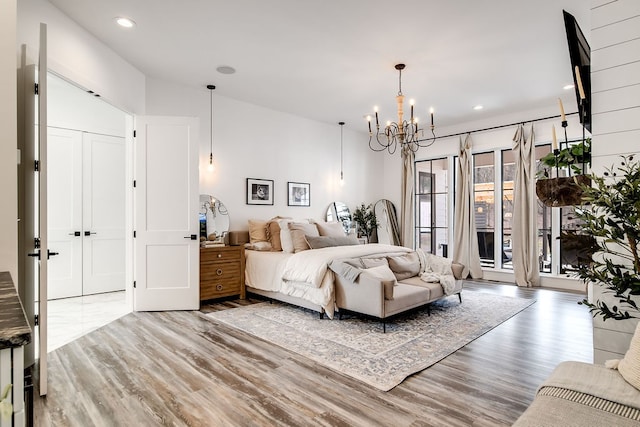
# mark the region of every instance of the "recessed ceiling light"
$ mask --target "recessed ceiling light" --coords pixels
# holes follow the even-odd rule
[[[484,108],[483,105],[477,105],[472,108],[475,110],[482,110]]]
[[[564,86],[563,89],[565,90],[569,90],[574,88],[575,86],[572,84],[568,84]]]
[[[131,28],[135,26],[135,21],[132,20],[128,18],[122,17],[116,17],[115,20],[117,24],[123,27],[127,28]]]
[[[236,71],[233,67],[224,65],[226,66],[220,66],[216,68],[217,71],[222,74],[234,74]]]

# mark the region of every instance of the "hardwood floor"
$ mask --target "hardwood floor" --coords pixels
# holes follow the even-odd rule
[[[132,313],[49,354],[49,395],[34,402],[36,426],[152,426],[161,425],[192,426],[490,426],[511,425],[532,401],[536,389],[559,362],[566,360],[592,361],[592,334],[590,313],[577,303],[583,295],[544,289],[523,289],[512,285],[466,282],[465,287],[470,290],[537,299],[536,303],[433,366],[410,377],[389,392],[382,392],[316,364],[307,359],[234,329],[208,320],[202,313],[255,303],[259,300],[236,300],[205,305],[200,312],[162,312]]]

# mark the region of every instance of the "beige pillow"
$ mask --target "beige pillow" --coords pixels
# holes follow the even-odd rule
[[[416,252],[412,252],[398,256],[391,256],[387,257],[390,269],[394,272],[397,280],[401,280],[416,276],[420,273],[420,261]]]
[[[267,232],[268,238],[271,243],[272,249],[274,251],[282,251],[281,234],[281,228],[278,220],[285,219],[290,219],[292,218],[276,216],[267,222]]]
[[[315,225],[317,226],[320,236],[341,237],[345,237],[345,232],[341,222],[316,222]]]
[[[319,233],[317,228],[315,224],[293,222],[289,222],[288,227],[291,235],[291,239],[293,246],[293,252],[297,253],[298,252],[310,249],[310,248],[305,238],[306,235],[313,237],[319,237]]]
[[[630,346],[624,357],[620,362],[618,366],[618,371],[626,381],[640,391],[640,321],[630,342]]]
[[[260,242],[268,242],[267,229],[267,221],[252,219],[248,220],[249,227],[249,231],[250,243],[255,244],[253,243]]]
[[[380,266],[369,268],[364,271],[366,273],[376,278],[380,279],[384,287],[384,298],[387,300],[393,300],[393,293],[394,287],[397,283],[396,278],[392,270],[386,265],[380,265]]]

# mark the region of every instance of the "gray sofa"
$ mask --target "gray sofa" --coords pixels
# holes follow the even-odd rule
[[[335,299],[340,317],[345,311],[353,312],[381,319],[383,323],[383,330],[387,330],[385,319],[412,309],[426,305],[441,298],[448,296],[439,282],[431,283],[423,281],[417,274],[420,268],[419,262],[416,257],[417,265],[411,266],[403,265],[399,272],[398,266],[389,261],[389,266],[396,278],[395,286],[375,275],[369,273],[367,268],[359,268],[360,271],[352,275],[348,267],[345,274],[345,264],[355,267],[367,267],[361,264],[365,258],[337,260],[329,266],[335,273]],[[462,303],[461,293],[463,286],[461,276],[463,269],[462,265],[454,263],[451,267],[455,280],[455,287],[450,291],[449,295],[457,294]],[[398,254],[402,256],[407,254]]]
[[[513,425],[517,427],[529,427],[560,426],[564,427],[611,426],[621,427],[628,426],[640,427],[640,391],[625,380],[619,371],[602,366],[580,362],[561,362],[539,388],[533,402]]]

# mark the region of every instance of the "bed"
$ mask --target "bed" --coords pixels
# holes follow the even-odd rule
[[[364,245],[335,246],[316,249],[310,249],[295,253],[291,253],[280,251],[266,251],[246,250],[245,277],[246,288],[247,292],[260,295],[317,311],[322,314],[326,313],[328,317],[332,318],[335,310],[334,287],[334,273],[327,267],[331,262],[338,259],[381,255],[394,255],[411,252],[409,248],[383,244],[368,244]]]

